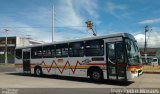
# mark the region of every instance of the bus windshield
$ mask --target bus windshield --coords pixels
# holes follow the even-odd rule
[[[141,64],[140,54],[139,51],[136,41],[133,41],[129,39],[126,39],[125,43],[126,41],[126,44],[127,48],[126,46],[127,50],[127,55],[128,61],[128,65],[137,65]]]

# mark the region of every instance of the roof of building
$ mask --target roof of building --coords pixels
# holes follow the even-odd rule
[[[18,36],[7,36],[8,39],[9,38],[16,38]],[[3,36],[1,37],[0,38],[1,39],[7,38],[5,36]]]

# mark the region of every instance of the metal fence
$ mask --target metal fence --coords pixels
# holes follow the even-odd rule
[[[14,58],[8,58],[8,63],[12,63],[10,64],[14,63],[15,63],[15,62]],[[5,58],[0,58],[0,63],[5,63]]]

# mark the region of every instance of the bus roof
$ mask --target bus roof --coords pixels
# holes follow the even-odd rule
[[[131,39],[136,41],[134,37],[132,37],[134,36],[128,33],[116,33],[114,34],[105,35],[101,36],[97,36],[85,38],[78,39],[72,40],[63,41],[51,43],[39,44],[27,46],[20,47],[16,47],[16,49],[28,48],[40,46],[45,46],[53,44],[59,44],[64,43],[75,42],[88,40],[97,39],[109,38],[116,37],[127,37]]]

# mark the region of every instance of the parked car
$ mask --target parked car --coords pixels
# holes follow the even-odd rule
[[[151,65],[156,66],[158,66],[158,58],[152,58]]]

